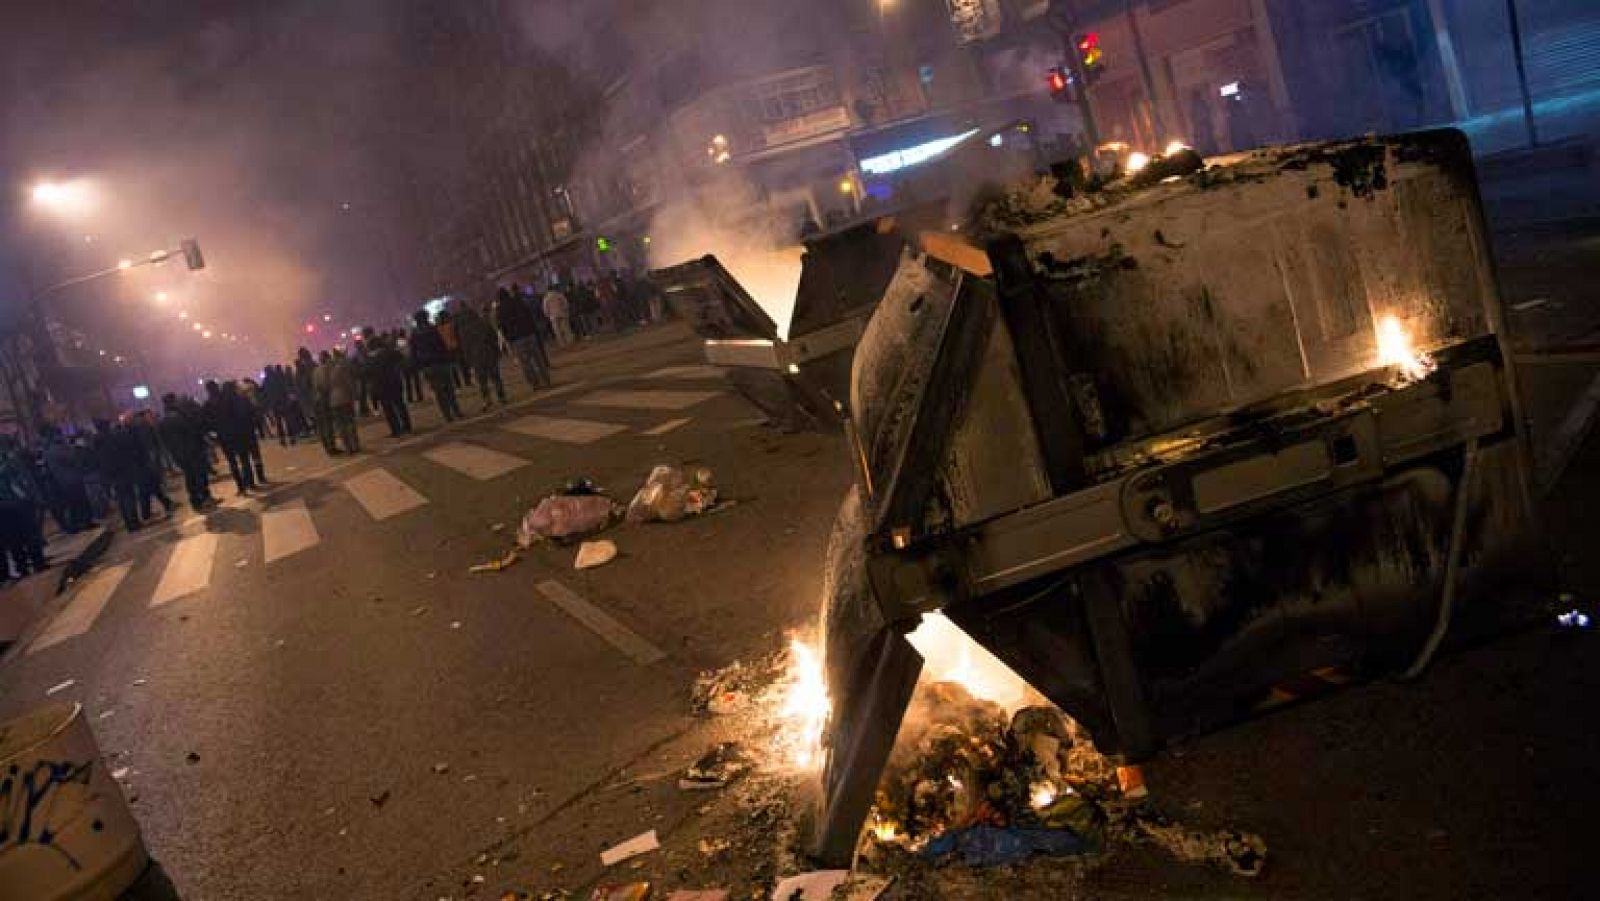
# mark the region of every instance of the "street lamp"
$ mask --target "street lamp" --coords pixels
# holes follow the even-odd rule
[[[92,192],[87,181],[79,179],[64,181],[45,180],[37,183],[30,189],[30,196],[34,205],[58,213],[69,215],[77,215],[87,212],[92,202]]]

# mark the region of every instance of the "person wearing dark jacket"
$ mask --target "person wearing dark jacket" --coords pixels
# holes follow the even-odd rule
[[[421,371],[432,391],[446,422],[451,422],[462,416],[456,397],[453,373],[454,361],[437,330],[430,322],[426,310],[419,310],[413,316],[414,325],[409,341],[413,364]]]
[[[205,383],[207,398],[204,408],[204,429],[216,436],[240,495],[247,495],[255,486],[254,474],[246,448],[248,436],[253,427],[246,410],[238,402],[236,393],[231,397],[224,393],[220,385],[213,380]]]
[[[86,485],[88,473],[81,454],[54,425],[45,427],[44,436],[46,442],[45,461],[48,472],[61,492],[62,506],[66,521],[61,523],[65,532],[76,533],[95,525]]]
[[[500,352],[497,334],[489,322],[470,305],[464,305],[454,318],[464,363],[470,368],[473,377],[471,381],[477,381],[485,412],[491,407],[491,381],[495,397],[502,406],[506,403],[504,384],[500,372]]]
[[[200,412],[192,402],[184,405],[174,393],[163,396],[164,414],[158,426],[158,431],[163,442],[182,471],[190,504],[197,512],[215,504],[216,500],[210,494],[208,468],[206,457],[204,426]]]
[[[364,342],[368,347],[368,379],[373,397],[386,419],[393,437],[411,432],[412,427],[404,392],[406,360],[389,338],[376,336],[367,328]]]
[[[512,288],[502,288],[498,294],[494,311],[495,323],[517,361],[524,377],[530,387],[541,387],[550,385],[549,368],[538,326],[538,321],[532,308],[519,291]]]
[[[309,349],[301,347],[298,351],[293,370],[293,385],[302,421],[306,426],[306,432],[317,425],[314,420],[315,394],[313,384],[316,362]]]
[[[35,476],[33,464],[27,452],[10,435],[0,435],[0,581],[10,578],[14,567],[16,577],[20,578],[44,569],[46,564],[38,507],[42,492]]]
[[[139,462],[138,502],[141,520],[152,519],[152,500],[160,501],[165,516],[170,517],[175,510],[175,505],[166,492],[164,486],[165,468],[163,464],[164,452],[153,415],[147,410],[142,410],[131,419],[129,426],[138,440],[140,452]]]
[[[94,445],[97,470],[112,496],[126,529],[131,532],[140,529],[141,523],[137,503],[137,493],[142,474],[139,462],[142,452],[137,437],[125,423],[112,424],[104,420],[96,420],[95,425],[97,433]]]

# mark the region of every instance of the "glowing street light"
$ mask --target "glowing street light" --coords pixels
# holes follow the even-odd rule
[[[79,179],[64,181],[47,180],[36,183],[31,189],[30,194],[33,205],[58,213],[69,215],[77,215],[87,212],[92,203],[92,192],[87,181]]]
[[[203,338],[208,339],[213,336],[213,332],[210,330],[205,330],[201,333]]]
[[[124,271],[131,269],[134,264],[131,259],[123,258],[117,262],[117,269]]]
[[[159,304],[164,304],[169,300],[169,296],[168,292],[162,291],[158,291],[153,296],[154,301]]]
[[[186,320],[190,314],[185,310],[180,310],[177,317],[181,320]]]
[[[330,313],[325,313],[322,317],[323,322],[326,323],[332,322],[333,317]]]
[[[203,330],[203,325],[197,322],[192,324],[192,329],[197,332]]]

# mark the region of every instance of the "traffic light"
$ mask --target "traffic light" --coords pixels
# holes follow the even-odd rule
[[[187,268],[192,271],[200,270],[205,268],[205,262],[198,242],[194,239],[187,239],[182,241],[180,246],[186,262]]]
[[[1052,99],[1065,102],[1071,100],[1070,86],[1073,78],[1065,66],[1056,66],[1049,69],[1047,75],[1047,82]]]
[[[609,238],[605,236],[598,236],[596,239],[596,250],[601,253],[606,253],[611,251],[613,245]]]
[[[1104,55],[1097,32],[1085,32],[1074,37],[1074,44],[1078,52],[1080,65],[1086,85],[1094,84],[1104,73]]]

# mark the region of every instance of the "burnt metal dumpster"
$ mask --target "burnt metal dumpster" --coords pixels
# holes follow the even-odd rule
[[[1200,734],[1254,713],[1279,683],[1334,666],[1361,676],[1420,672],[1444,639],[1491,632],[1519,613],[1509,586],[1525,584],[1531,560],[1527,452],[1468,146],[1458,131],[1438,131],[1341,143],[1264,149],[1181,176],[1072,197],[1036,192],[1008,206],[980,253],[906,248],[857,347],[847,408],[859,478],[834,531],[826,572],[825,653],[832,709],[812,850],[827,863],[847,864],[923,662],[904,637],[924,613],[938,610],[1088,729],[1100,751],[1138,762],[1178,737]]]

